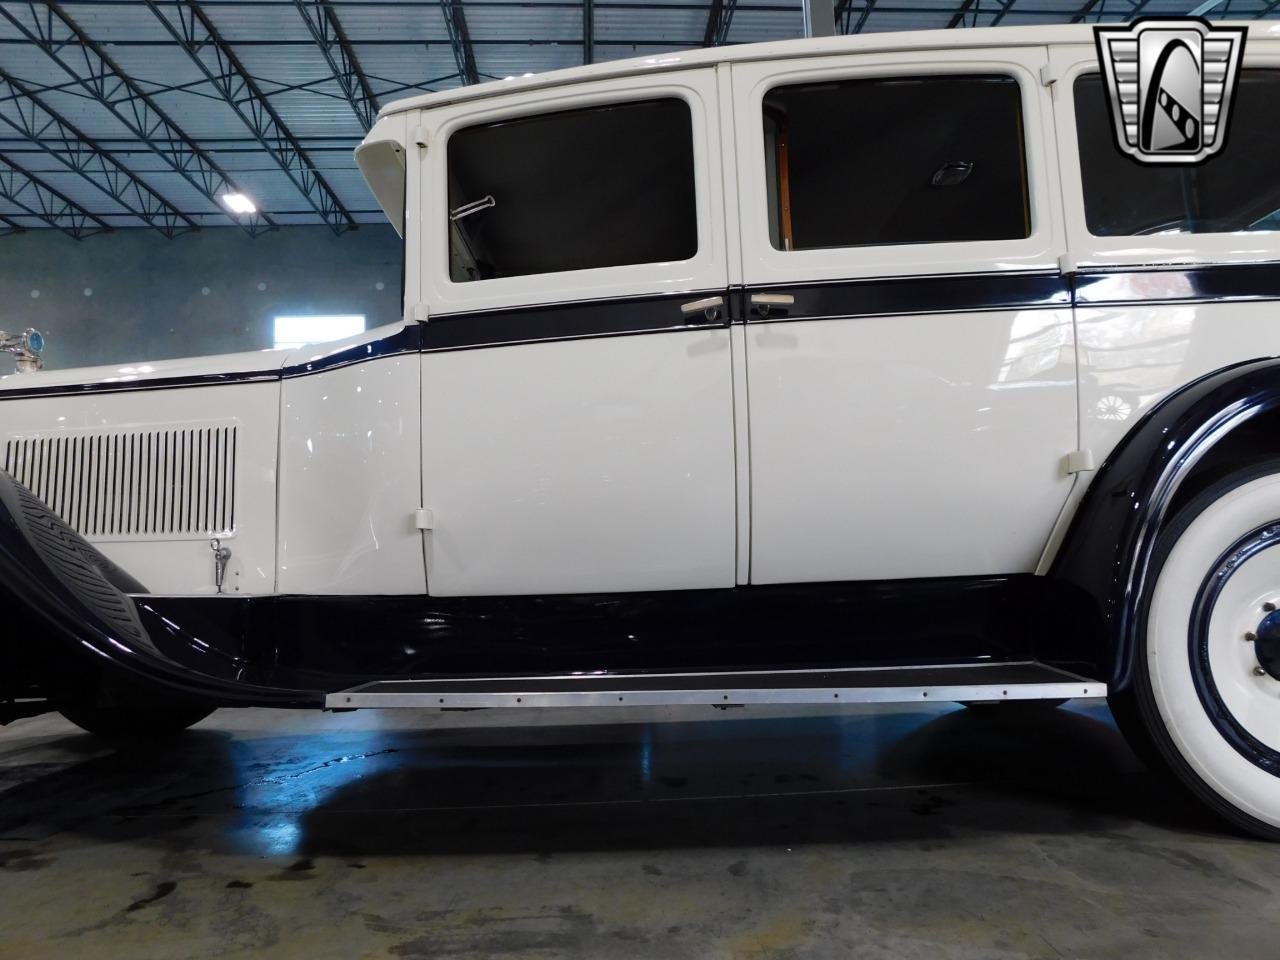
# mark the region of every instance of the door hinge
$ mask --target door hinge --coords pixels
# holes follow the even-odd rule
[[[432,530],[434,519],[432,510],[425,508],[417,508],[414,513],[414,521],[416,529],[427,531]]]
[[[413,141],[420,149],[427,149],[429,142],[429,136],[428,132],[424,126],[418,124],[413,131]]]
[[[425,303],[418,302],[414,304],[409,308],[409,322],[424,323],[428,322],[429,316],[429,310]]]
[[[1073,274],[1078,271],[1078,266],[1074,258],[1068,253],[1064,253],[1058,257],[1058,267],[1061,274],[1066,275]]]
[[[1091,449],[1085,448],[1071,452],[1065,456],[1065,471],[1068,475],[1096,470],[1094,455]]]
[[[1039,75],[1042,85],[1046,87],[1050,87],[1056,83],[1059,78],[1056,72],[1050,64],[1043,64],[1039,70]]]

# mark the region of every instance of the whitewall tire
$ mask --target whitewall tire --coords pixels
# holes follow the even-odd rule
[[[1141,628],[1132,705],[1163,760],[1192,791],[1232,822],[1256,834],[1280,841],[1280,610],[1280,460],[1237,471],[1192,499],[1170,522],[1157,541]]]

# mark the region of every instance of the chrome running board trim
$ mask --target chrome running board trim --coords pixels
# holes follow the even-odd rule
[[[549,677],[451,678],[376,681],[326,695],[326,709],[389,708],[499,708],[697,705],[738,706],[769,704],[886,703],[1094,698],[1107,696],[1106,684],[1040,663],[1027,662],[917,666],[893,668],[670,674],[593,674]]]

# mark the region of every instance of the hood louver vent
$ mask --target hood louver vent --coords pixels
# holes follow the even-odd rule
[[[82,536],[95,540],[201,539],[229,535],[235,528],[236,451],[238,427],[224,423],[170,428],[54,434],[8,439],[4,452],[4,468]]]

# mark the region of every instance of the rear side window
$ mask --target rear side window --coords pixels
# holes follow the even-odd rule
[[[1086,221],[1089,232],[1098,237],[1280,230],[1280,106],[1280,70],[1243,70],[1233,104],[1227,143],[1221,152],[1198,165],[1185,167],[1143,165],[1121,153],[1115,145],[1105,91],[1099,74],[1084,74],[1075,81],[1074,96]]]
[[[798,250],[875,245],[1019,239],[1031,235],[1020,91],[1017,81],[1008,76],[933,76],[857,80],[784,86],[773,89],[764,99],[764,134],[771,241],[776,249]]]
[[[691,259],[697,253],[697,224],[691,115],[688,103],[675,97],[537,115],[465,128],[453,134],[448,140],[450,273],[454,282]]]

